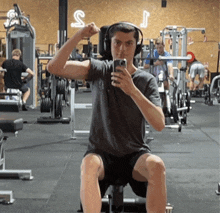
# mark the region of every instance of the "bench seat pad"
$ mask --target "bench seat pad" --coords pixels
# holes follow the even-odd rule
[[[16,119],[12,119],[0,118],[0,129],[4,132],[15,132],[23,129],[23,120],[22,118]]]

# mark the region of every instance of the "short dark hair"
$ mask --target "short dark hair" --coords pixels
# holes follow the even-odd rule
[[[127,33],[134,32],[134,39],[135,37],[137,44],[139,40],[139,33],[137,29],[138,28],[136,28],[133,26],[126,23],[122,23],[124,22],[120,23],[119,23],[112,26],[109,31],[109,37],[110,41],[111,39],[115,34],[117,32],[122,32]]]

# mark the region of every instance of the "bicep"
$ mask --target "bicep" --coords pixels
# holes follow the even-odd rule
[[[90,60],[85,60],[87,61],[67,61],[62,71],[60,71],[57,75],[63,78],[72,79],[86,79],[88,76],[89,70],[91,65]]]

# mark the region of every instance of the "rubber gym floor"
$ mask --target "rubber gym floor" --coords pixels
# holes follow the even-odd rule
[[[17,179],[0,179],[0,190],[12,190],[15,201],[12,205],[6,205],[0,204],[0,213],[59,213],[68,212],[75,213],[79,208],[80,200],[79,196],[80,184],[80,166],[82,158],[87,146],[88,135],[84,134],[78,134],[76,140],[71,139],[71,128],[70,124],[40,124],[36,122],[39,117],[50,116],[50,113],[42,113],[38,109],[30,109],[26,112],[22,111],[18,113],[12,112],[0,112],[3,115],[24,119],[24,125],[23,130],[19,131],[18,137],[10,137],[5,144],[6,156],[6,169],[31,169],[34,179],[30,181],[25,181]],[[220,197],[215,192],[220,181],[219,158],[220,153],[219,144],[220,118],[219,105],[209,106],[204,104],[203,98],[194,98],[195,102],[192,106],[192,110],[188,114],[187,121],[187,125],[183,126],[181,133],[176,129],[171,129],[165,128],[162,132],[150,131],[150,136],[155,139],[149,143],[153,153],[159,155],[164,161],[166,166],[167,182],[168,202],[174,206],[173,213],[220,213]],[[76,130],[89,130],[91,115],[91,110],[86,110],[76,109]],[[77,92],[76,97],[76,103],[91,103],[91,93]],[[125,192],[125,197],[136,197],[127,185],[124,190]],[[64,117],[70,117],[70,107],[64,107]]]

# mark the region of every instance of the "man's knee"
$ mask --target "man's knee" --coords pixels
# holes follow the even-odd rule
[[[151,157],[150,155],[146,161],[146,165],[147,169],[149,172],[149,178],[156,176],[158,176],[165,175],[165,171],[166,171],[165,165],[162,159],[159,157],[155,155],[151,155]]]
[[[204,77],[200,77],[199,80],[200,84],[201,83],[204,81]]]
[[[190,77],[190,82],[194,82],[195,78]]]
[[[103,175],[103,164],[101,159],[102,158],[95,154],[88,154],[83,158],[81,166],[81,176],[87,175],[89,176],[93,175],[97,175],[97,177],[102,177]]]

